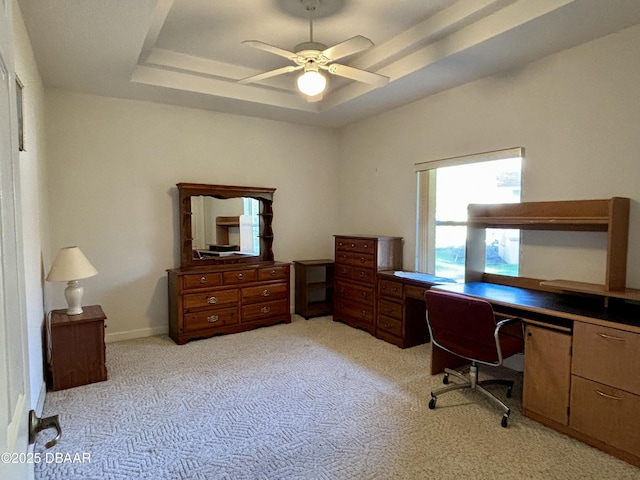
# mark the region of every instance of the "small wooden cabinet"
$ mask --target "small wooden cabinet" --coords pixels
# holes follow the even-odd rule
[[[526,416],[532,412],[554,421],[562,425],[568,425],[572,338],[570,329],[562,331],[527,324],[525,328],[525,373],[523,387],[523,409]]]
[[[291,322],[290,307],[290,267],[288,263],[272,262],[263,262],[255,264],[240,264],[213,266],[200,268],[176,269],[168,270],[169,308],[169,335],[177,344],[183,344],[192,339],[210,337],[215,335],[233,333],[249,330],[262,326]]]
[[[377,272],[385,270],[402,270],[402,237],[367,236],[335,236],[335,255],[334,320],[343,322],[353,327],[364,329],[375,336],[377,319],[376,313],[377,309],[376,292],[377,284]]]
[[[304,260],[302,261],[294,261],[295,275],[295,312],[307,319],[311,317],[331,314],[333,310],[333,286],[334,264],[333,260]]]
[[[83,307],[83,313],[78,315],[66,315],[66,309],[52,311],[47,327],[47,342],[48,384],[51,390],[60,390],[101,381],[107,380],[107,376],[104,334],[106,317],[100,305]]]

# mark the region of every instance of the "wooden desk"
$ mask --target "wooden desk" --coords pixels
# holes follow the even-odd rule
[[[424,292],[432,286],[442,283],[452,282],[452,280],[423,273],[399,271],[378,271],[376,336],[401,348],[407,348],[417,345],[426,343],[430,341],[425,315]]]
[[[623,302],[609,302],[609,307],[605,309],[600,298],[547,292],[482,282],[433,286],[438,289],[468,295],[490,301],[497,315],[521,317],[525,323],[525,360],[523,390],[523,411],[524,415],[640,467],[640,305]],[[440,368],[448,364],[449,359],[441,349],[432,348],[432,363]]]

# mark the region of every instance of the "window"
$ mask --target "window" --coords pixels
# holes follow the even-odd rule
[[[471,203],[519,203],[521,192],[521,174],[523,149],[517,148],[493,152],[422,163],[415,165],[418,176],[418,200],[416,264],[417,270],[464,282],[467,223],[467,206]],[[520,237],[519,230],[501,229],[487,229],[485,272],[514,276],[518,275]]]

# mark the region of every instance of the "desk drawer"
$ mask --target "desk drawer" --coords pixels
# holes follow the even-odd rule
[[[573,351],[572,374],[577,375],[640,395],[640,335],[626,331],[579,322],[575,322],[573,336]]]
[[[388,317],[394,318],[398,320],[402,320],[403,312],[403,308],[402,304],[386,300],[381,298],[378,303],[379,309],[379,313]]]
[[[603,442],[636,455],[640,455],[640,404],[640,396],[639,396],[573,375],[572,382],[570,420],[570,426],[579,431]]]
[[[402,323],[400,320],[382,315],[380,315],[378,320],[378,324],[377,326],[379,330],[383,330],[393,335],[398,337],[402,337]]]
[[[404,298],[403,297],[403,283],[387,280],[380,280],[378,286],[379,284],[379,292],[381,295],[393,297],[400,299]]]

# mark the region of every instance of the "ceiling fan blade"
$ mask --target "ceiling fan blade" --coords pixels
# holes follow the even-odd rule
[[[271,77],[291,72],[302,69],[304,66],[294,66],[292,65],[283,67],[256,75],[239,80],[237,83],[242,84],[254,83]]]
[[[272,45],[260,41],[254,40],[248,40],[241,42],[244,44],[256,48],[293,60],[298,57],[295,53],[288,51]]]
[[[390,81],[389,77],[375,73],[340,64],[332,64],[325,68],[329,71],[329,73],[369,84],[375,86],[376,88],[384,86]]]
[[[332,61],[334,61],[347,56],[367,49],[375,45],[370,39],[363,36],[358,35],[326,49],[321,53],[326,57]]]

